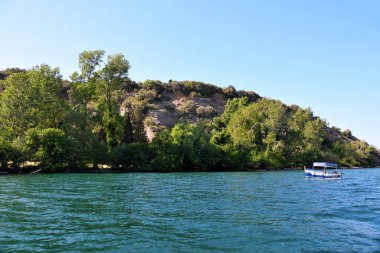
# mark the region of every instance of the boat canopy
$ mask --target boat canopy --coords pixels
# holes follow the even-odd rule
[[[338,164],[337,163],[325,162],[314,162],[313,165],[313,167],[333,167],[337,168],[338,166]]]

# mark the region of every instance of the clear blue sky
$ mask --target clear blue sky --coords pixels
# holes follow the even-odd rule
[[[380,80],[380,1],[318,0],[237,1],[209,0],[172,0],[96,1],[92,0],[64,1],[0,0],[0,69],[11,67],[29,68],[37,64],[45,63],[60,68],[65,79],[77,69],[78,55],[83,50],[104,49],[108,54],[123,53],[132,65],[130,76],[133,80],[158,79],[164,81],[173,80],[198,80],[221,86],[234,85],[237,89],[252,90],[263,96],[279,99],[288,104],[297,104],[303,107],[311,107],[315,113],[341,129],[350,128],[354,135],[380,148],[380,123],[379,110]]]

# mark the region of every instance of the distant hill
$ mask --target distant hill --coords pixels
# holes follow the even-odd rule
[[[148,140],[151,141],[155,135],[157,131],[163,128],[170,128],[180,121],[185,121],[193,123],[198,123],[203,120],[212,120],[214,117],[219,116],[223,113],[227,100],[235,98],[248,97],[250,102],[255,102],[261,99],[260,95],[252,91],[236,90],[234,86],[229,86],[225,88],[218,87],[214,85],[196,81],[177,81],[171,80],[166,83],[154,80],[147,80],[141,83],[131,82],[125,86],[130,88],[123,90],[123,96],[119,102],[121,115],[133,111],[136,106],[142,106],[144,113],[144,128]],[[325,124],[324,129],[323,145],[328,148],[332,148],[333,144],[337,142],[344,144],[348,144],[358,150],[364,150],[370,148],[371,159],[373,164],[377,166],[380,165],[380,155],[378,150],[371,146],[367,142],[357,139],[348,129],[343,131],[336,127],[330,127]],[[296,105],[287,106],[288,110],[296,110],[300,107]],[[354,166],[347,161],[346,166]]]
[[[174,81],[170,80],[167,84],[160,81],[147,80],[141,83],[132,82],[126,85],[128,89],[123,90],[123,95],[120,101],[120,114],[123,115],[127,112],[132,112],[134,108],[139,107],[143,108],[145,119],[145,129],[148,140],[152,140],[156,132],[164,127],[170,128],[180,121],[185,121],[193,123],[197,123],[203,120],[210,120],[224,112],[225,105],[228,99],[246,97],[252,102],[256,101],[261,98],[258,94],[252,91],[237,91],[232,85],[225,88],[221,88],[210,84],[194,81]]]

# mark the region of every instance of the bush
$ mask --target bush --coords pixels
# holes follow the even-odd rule
[[[146,113],[149,105],[149,101],[147,99],[139,100],[135,97],[127,97],[129,98],[125,99],[121,105],[121,107],[126,108],[130,110],[134,110],[137,109],[141,111],[143,112],[141,113]]]
[[[139,85],[134,81],[130,80],[126,80],[124,84],[123,83],[122,88],[128,92],[130,92],[139,88]]]
[[[142,88],[148,90],[153,90],[157,92],[158,93],[162,93],[165,89],[165,84],[158,80],[145,80],[141,85]]]
[[[194,91],[190,93],[189,97],[192,99],[197,98],[195,97],[200,97],[200,94],[196,92],[195,93]]]
[[[238,97],[247,97],[250,103],[251,102],[256,102],[259,98],[260,100],[260,96],[256,93],[252,91],[244,91],[240,90],[239,92],[238,90]]]
[[[142,89],[135,94],[135,98],[140,101],[146,100],[147,101],[151,102],[160,98],[160,95],[158,95],[157,91],[154,90]]]
[[[236,98],[238,94],[234,86],[230,85],[229,86],[223,89],[223,93],[226,97],[231,99],[232,98]]]
[[[14,166],[19,162],[22,160],[22,154],[14,147],[9,143],[0,141],[0,170],[4,170],[8,169],[8,162],[12,162]]]
[[[183,115],[187,115],[195,113],[196,107],[196,105],[194,101],[192,100],[186,100],[178,107],[178,111]]]
[[[218,114],[212,106],[208,106],[204,107],[205,106],[201,106],[196,109],[196,114],[197,112],[198,117],[203,118],[209,119],[212,118]]]
[[[342,136],[343,136],[347,138],[351,138],[352,136],[352,134],[350,130],[348,129],[342,132]]]
[[[178,84],[182,92],[186,95],[188,95],[192,93],[193,92],[199,93],[201,95],[209,97],[216,93],[221,93],[222,91],[222,89],[214,85],[204,83],[200,82],[192,81],[185,81],[183,82]]]
[[[0,80],[4,80],[5,79],[12,74],[17,73],[25,72],[27,70],[16,68],[7,68],[7,69],[0,71]]]

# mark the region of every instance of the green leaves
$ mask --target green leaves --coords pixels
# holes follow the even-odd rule
[[[248,167],[257,168],[270,168],[302,166],[315,160],[320,156],[323,130],[323,122],[318,118],[314,118],[310,109],[302,110],[304,109],[291,110],[279,101],[263,98],[254,103],[250,103],[247,98],[231,99],[227,102],[225,112],[219,117],[214,119],[214,129],[212,133],[212,141],[226,150],[226,146],[234,150],[240,150],[241,153],[248,152]]]
[[[123,82],[128,80],[128,72],[130,68],[129,62],[125,59],[124,55],[120,54],[116,54],[114,55],[108,56],[108,60],[104,67],[102,71],[103,78],[108,82],[115,86],[114,88],[120,86]]]
[[[26,130],[30,128],[41,128],[58,127],[61,123],[68,108],[67,101],[60,97],[60,93],[62,89],[62,80],[57,68],[53,69],[46,65],[40,65],[28,71],[11,75],[4,81],[7,87],[1,97],[0,104],[0,116],[2,120],[0,126],[6,133],[7,138],[11,139],[23,135]]]
[[[144,143],[132,143],[130,144],[125,144],[116,148],[112,150],[111,157],[111,161],[114,168],[124,170],[130,170],[134,171],[143,170],[148,170],[152,168],[150,162],[153,156],[153,152],[151,148],[148,144]]]
[[[51,128],[40,130],[34,128],[30,128],[25,134],[24,141],[24,145],[23,149],[24,153],[28,154],[29,161],[41,162],[41,165],[46,165],[50,166],[64,163],[66,159],[68,143],[65,134],[61,129]]]
[[[186,169],[191,169],[195,168],[202,169],[212,169],[218,162],[220,153],[218,148],[214,144],[210,142],[210,133],[211,129],[206,123],[201,123],[197,125],[193,124],[181,123],[177,123],[173,128],[171,132],[171,136],[174,144],[179,146],[180,154],[182,158],[183,166]]]
[[[154,151],[154,157],[152,161],[152,164],[156,169],[164,171],[170,170],[174,170],[182,168],[183,164],[182,157],[180,150],[180,146],[174,142],[174,140],[169,131],[166,129],[157,133],[151,144],[151,146]]]
[[[105,53],[103,50],[96,50],[94,51],[85,51],[80,54],[79,59],[79,66],[82,74],[73,73],[72,78],[73,82],[73,97],[74,102],[81,110],[86,111],[88,106],[91,106],[98,116],[96,124],[100,126],[93,128],[100,132],[103,131],[106,133],[106,142],[109,149],[116,146],[122,142],[123,138],[123,128],[122,120],[117,109],[117,101],[122,85],[128,81],[128,71],[130,67],[129,63],[122,54],[109,55],[106,63],[102,67],[103,57]]]
[[[81,71],[81,77],[85,82],[89,82],[93,78],[98,78],[98,73],[96,72],[96,68],[102,63],[103,59],[102,59],[105,53],[105,51],[101,50],[96,50],[92,51],[86,51],[82,52],[79,56],[79,67]]]

